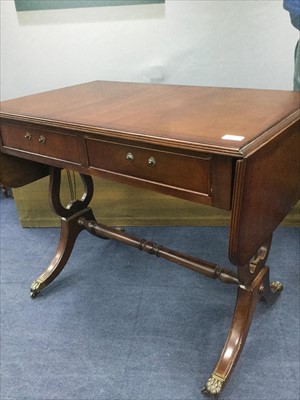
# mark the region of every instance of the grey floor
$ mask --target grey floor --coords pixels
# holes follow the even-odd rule
[[[1,400],[197,400],[202,398],[200,391],[212,371],[224,343],[234,308],[236,289],[167,262],[112,241],[103,241],[84,232],[79,237],[69,263],[60,276],[40,296],[33,300],[29,296],[29,285],[46,267],[55,252],[59,234],[59,229],[24,229],[20,227],[13,199],[2,198],[0,202],[1,238]],[[268,264],[271,268],[271,278],[282,281],[285,289],[274,306],[259,304],[243,353],[235,371],[220,398],[229,400],[299,400],[299,228],[279,228],[275,233]],[[179,228],[157,227],[153,228],[129,228],[144,238],[229,267],[227,259],[228,228]]]

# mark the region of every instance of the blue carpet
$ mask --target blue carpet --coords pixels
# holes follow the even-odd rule
[[[58,278],[35,300],[30,299],[29,290],[31,283],[45,269],[55,252],[60,230],[55,228],[23,229],[19,225],[14,200],[1,198],[0,203],[1,239],[1,400],[197,400],[203,398],[199,390],[206,382],[216,362],[225,340],[234,308],[236,291],[234,287],[210,280],[193,272],[112,241],[103,241],[84,232],[79,236],[69,263]],[[299,229],[279,228],[275,233],[268,264],[271,268],[271,280],[281,280],[285,287],[282,295],[273,306],[258,305],[250,333],[239,363],[221,397],[225,400],[299,400]],[[227,257],[228,229],[223,227],[209,228],[183,228],[152,227],[127,229],[140,236],[164,245],[229,267]]]

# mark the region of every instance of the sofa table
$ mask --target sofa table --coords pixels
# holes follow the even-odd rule
[[[206,276],[237,287],[237,299],[231,326],[220,358],[202,391],[204,395],[217,396],[226,384],[243,348],[257,303],[261,299],[272,304],[283,289],[281,282],[269,282],[269,269],[266,265],[273,232],[299,199],[300,144],[299,93],[283,91],[222,88],[95,81],[83,84],[1,102],[1,141],[0,146],[1,182],[12,187],[20,186],[50,174],[49,198],[51,207],[61,218],[61,234],[56,254],[49,266],[31,285],[31,294],[34,298],[55,279],[67,262],[78,234],[84,229],[103,239],[113,239],[198,272]],[[174,196],[195,202],[231,211],[231,218],[228,256],[235,269],[231,270],[187,255],[96,222],[89,204],[93,195],[92,176],[97,176]],[[81,199],[73,198],[67,207],[62,206],[60,199],[60,175],[63,168],[80,173],[84,188]]]

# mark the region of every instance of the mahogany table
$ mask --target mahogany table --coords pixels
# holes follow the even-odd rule
[[[231,326],[220,358],[202,391],[206,395],[217,396],[228,380],[245,342],[257,302],[261,299],[272,304],[282,290],[281,282],[269,282],[269,269],[266,265],[273,232],[299,198],[300,145],[299,92],[144,84],[97,81],[7,101],[1,103],[1,166],[0,181],[15,188],[50,174],[49,198],[52,208],[61,218],[61,235],[56,254],[49,266],[31,285],[31,296],[35,297],[56,278],[67,262],[78,234],[84,229],[101,238],[114,239],[149,253],[176,263],[212,278],[237,287],[237,299]],[[229,259],[235,266],[234,270],[225,269],[212,263],[189,256],[96,222],[89,204],[93,195],[92,179],[94,175],[215,207],[231,210],[231,219],[229,243]],[[79,172],[85,188],[81,199],[73,199],[67,207],[62,206],[60,199],[60,172],[62,167]]]

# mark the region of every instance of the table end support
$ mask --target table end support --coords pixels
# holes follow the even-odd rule
[[[273,304],[283,290],[283,285],[277,281],[270,284],[269,275],[269,268],[264,266],[260,271],[253,281],[250,287],[240,285],[238,289],[235,309],[231,324],[223,350],[214,370],[203,389],[201,391],[203,395],[211,397],[217,397],[223,389],[235,367],[247,338],[257,304],[260,300],[264,300],[268,304]]]
[[[78,220],[83,216],[91,220],[95,220],[92,210],[88,206],[92,198],[93,192],[93,183],[91,177],[81,174],[81,178],[84,186],[84,194],[80,200],[73,199],[66,208],[61,204],[60,197],[61,174],[61,170],[57,168],[50,168],[49,198],[51,207],[56,214],[61,217],[61,224],[60,237],[56,253],[48,267],[32,284],[30,290],[31,294],[31,298],[35,298],[58,276],[65,266],[72,252],[76,240],[79,234],[84,228],[78,224]]]

